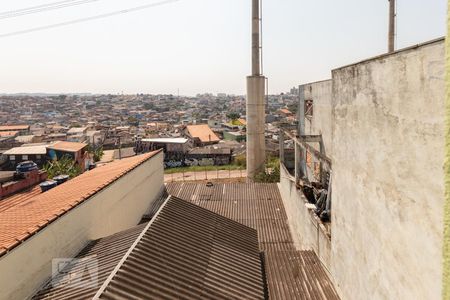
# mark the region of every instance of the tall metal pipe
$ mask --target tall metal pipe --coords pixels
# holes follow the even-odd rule
[[[396,12],[395,14],[396,6],[396,0],[389,0],[389,24],[388,43],[388,52],[390,53],[395,51],[395,26]]]
[[[265,100],[265,84],[266,78],[261,73],[261,55],[260,32],[260,0],[252,0],[252,75],[247,77],[247,101],[246,105],[247,117],[247,178],[252,182],[257,174],[264,171],[265,161],[265,109],[266,105]]]
[[[260,0],[252,0],[252,75],[254,76],[261,75],[260,64],[261,60],[260,59]]]

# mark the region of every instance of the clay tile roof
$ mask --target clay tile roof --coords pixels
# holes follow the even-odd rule
[[[207,124],[202,124],[200,125],[188,125],[187,128],[189,135],[194,138],[199,138],[201,142],[216,142],[220,141],[220,140]]]
[[[280,109],[280,113],[281,112],[285,114],[292,114],[292,112],[287,109]]]
[[[48,149],[58,150],[62,151],[71,152],[77,152],[81,150],[87,146],[87,144],[83,143],[70,142],[60,141],[62,142],[57,142],[54,144],[48,147]]]
[[[26,125],[4,125],[0,126],[0,131],[15,131],[24,130],[28,130],[30,126]]]
[[[47,225],[89,198],[93,195],[98,192],[154,156],[161,151],[156,151],[150,153],[112,162],[106,165],[85,173],[71,180],[44,193],[41,193],[25,201],[19,201],[20,205],[14,205],[4,210],[0,211],[0,256],[13,248]]]
[[[15,136],[20,132],[16,131],[0,131],[0,137],[10,137]]]
[[[241,118],[237,120],[243,125],[247,125],[247,121],[244,119]]]

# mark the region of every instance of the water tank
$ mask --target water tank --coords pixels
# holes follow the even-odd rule
[[[45,192],[57,186],[57,182],[53,180],[48,180],[46,181],[41,183],[40,186],[42,192]]]
[[[61,175],[54,177],[53,180],[56,181],[58,185],[59,185],[65,182],[69,179],[69,176],[67,175]]]

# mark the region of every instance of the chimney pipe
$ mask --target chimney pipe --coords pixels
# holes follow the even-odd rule
[[[252,0],[252,75],[247,77],[247,101],[246,105],[247,117],[247,175],[249,182],[253,181],[256,175],[264,170],[265,160],[265,82],[266,78],[261,73],[261,42],[260,37],[261,31],[260,27],[261,23],[260,15],[261,11],[260,0]]]
[[[252,0],[252,75],[255,76],[261,75],[260,66],[260,15],[259,17],[260,9],[260,0]]]
[[[395,14],[396,6],[396,0],[389,0],[389,24],[388,43],[388,53],[391,53],[395,51],[395,36],[396,34],[395,29],[396,12]]]

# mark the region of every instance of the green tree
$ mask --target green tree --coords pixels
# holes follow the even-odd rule
[[[231,112],[226,115],[226,116],[233,121],[238,119],[240,118],[240,114],[236,112]]]
[[[69,175],[70,178],[73,178],[81,174],[82,171],[80,166],[73,160],[68,156],[63,156],[61,159],[52,161],[49,162],[44,165],[44,169],[47,173],[50,179],[60,175]]]
[[[280,181],[280,163],[279,158],[273,157],[269,157],[266,164],[265,169],[266,170],[260,173],[255,176],[255,182],[266,183],[276,183]]]
[[[101,160],[104,154],[103,147],[94,147],[90,145],[89,145],[87,150],[92,156],[94,160],[94,162],[97,162]]]

